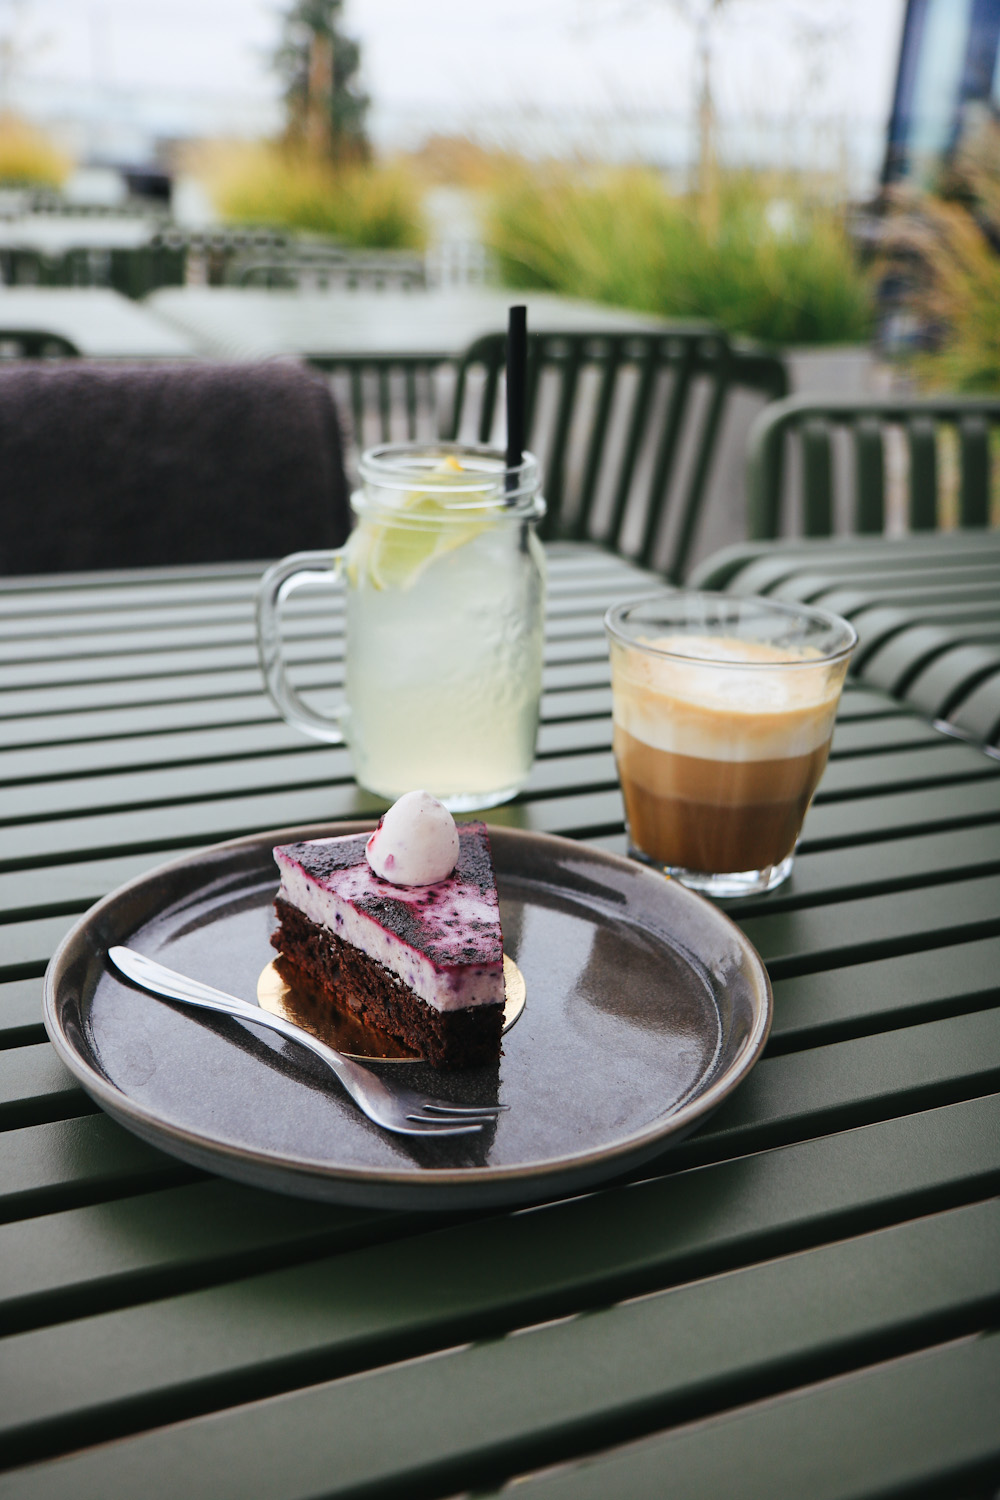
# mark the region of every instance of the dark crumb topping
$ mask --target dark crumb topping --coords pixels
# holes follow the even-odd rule
[[[300,842],[283,846],[289,855],[313,877],[321,881],[336,872],[356,865],[365,858],[365,846],[370,835],[363,833],[326,842]]]
[[[324,842],[300,842],[283,846],[291,857],[319,882],[337,871],[350,868],[365,859],[365,848],[370,835],[364,833]],[[458,877],[464,884],[474,886],[481,892],[489,891],[494,882],[492,861],[487,840],[480,836],[485,833],[485,823],[473,821],[458,826],[460,853],[454,874],[450,879]],[[422,899],[429,904],[437,899],[437,892],[429,891]],[[392,882],[380,882],[391,888]]]
[[[459,826],[460,853],[455,873],[468,885],[474,885],[481,893],[486,893],[492,889],[495,883],[492,859],[485,824],[480,821],[473,821]]]
[[[474,892],[496,903],[492,858],[485,823],[477,821],[459,825],[459,859],[453,874],[412,900],[401,899],[400,888],[368,872],[370,883],[369,892],[352,894],[350,904],[409,946],[423,952],[435,962],[464,965],[479,961],[498,962],[501,955],[499,922],[491,923],[472,917],[457,917],[453,903],[461,901],[462,894]],[[327,842],[302,842],[284,846],[284,851],[312,878],[321,883],[364,862],[367,833]]]
[[[425,927],[420,917],[411,905],[396,898],[379,895],[367,897],[356,897],[352,903],[357,910],[379,922],[384,927],[410,946],[419,947],[425,935]]]

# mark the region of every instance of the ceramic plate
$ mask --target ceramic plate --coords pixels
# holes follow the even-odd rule
[[[407,1069],[407,1084],[461,1102],[500,1101],[510,1108],[482,1135],[429,1142],[389,1135],[365,1120],[315,1058],[273,1033],[165,1001],[133,987],[109,968],[107,947],[124,942],[182,972],[251,1001],[270,949],[276,879],[272,845],[367,829],[371,823],[343,823],[276,831],[224,844],[171,863],[121,888],[89,911],[62,942],[45,975],[45,1023],[59,1055],[99,1105],[140,1137],[190,1163],[259,1186],[302,1196],[380,1207],[450,1209],[527,1202],[580,1190],[634,1168],[695,1128],[744,1078],[764,1046],[771,1018],[771,992],[763,964],[740,930],[709,902],[636,863],[566,839],[491,828],[505,947],[524,975],[527,997],[523,1016],[505,1037],[500,1067],[445,1073],[417,1064]]]

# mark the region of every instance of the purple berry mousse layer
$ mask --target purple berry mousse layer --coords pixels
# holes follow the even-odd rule
[[[276,846],[274,856],[282,876],[278,896],[315,923],[385,967],[428,1004],[441,1012],[504,1002],[504,988],[498,899],[487,832],[483,822],[459,825],[459,858],[453,875],[436,884],[407,887],[394,885],[374,874],[365,857],[366,834]]]

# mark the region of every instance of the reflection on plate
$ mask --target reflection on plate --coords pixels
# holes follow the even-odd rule
[[[638,1168],[703,1122],[748,1073],[766,1042],[772,1001],[766,971],[746,938],[725,914],[685,888],[632,861],[566,839],[491,827],[505,950],[523,976],[531,1001],[505,1040],[499,1066],[441,1072],[418,1062],[406,1070],[415,1087],[458,1103],[502,1102],[508,1107],[491,1130],[474,1137],[411,1141],[379,1131],[330,1080],[328,1070],[295,1043],[231,1018],[192,1011],[138,990],[112,971],[106,950],[119,942],[218,988],[250,999],[273,952],[274,844],[369,831],[370,822],[271,831],[188,855],[125,886],[84,914],[63,942],[45,974],[45,1028],[63,1062],[102,1108],[145,1140],[201,1168],[283,1192],[376,1208],[461,1210],[530,1202],[587,1188]],[[373,1061],[390,1083],[399,1070]]]
[[[334,1008],[324,994],[309,984],[305,977],[286,963],[281,954],[264,967],[257,981],[257,999],[262,1008],[295,1024],[343,1054],[361,1061],[376,1059],[384,1062],[417,1063],[420,1059],[391,1037]],[[525,981],[518,967],[508,955],[504,953],[503,960],[506,997],[503,1034],[507,1033],[519,1018],[524,1008],[526,996]]]

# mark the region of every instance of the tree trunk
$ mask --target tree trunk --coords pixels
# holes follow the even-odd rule
[[[310,44],[308,79],[308,96],[306,112],[305,135],[308,148],[319,156],[328,157],[331,153],[331,139],[334,53],[332,39],[326,35],[314,34]]]

